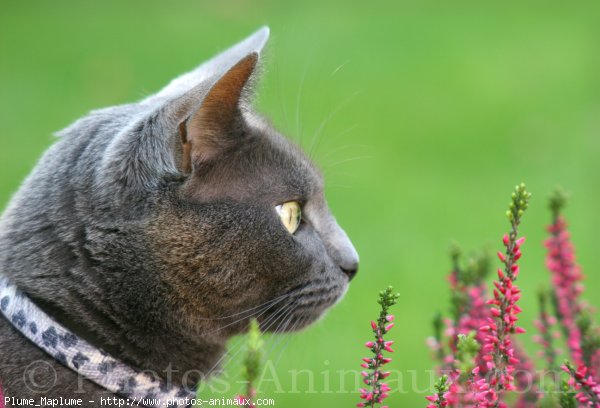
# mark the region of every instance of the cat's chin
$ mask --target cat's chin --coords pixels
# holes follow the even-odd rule
[[[315,323],[324,317],[329,309],[341,301],[348,289],[348,285],[346,284],[330,288],[321,292],[321,296],[314,298],[307,298],[301,297],[279,308],[261,322],[260,320],[261,330],[268,332],[281,333],[297,332],[302,330]]]

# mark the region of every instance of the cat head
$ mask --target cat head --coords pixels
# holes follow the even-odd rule
[[[251,109],[250,100],[268,30],[263,28],[245,40],[189,73],[171,82],[167,87],[137,104],[108,112],[113,116],[123,112],[122,126],[105,146],[98,167],[95,190],[100,195],[94,205],[110,212],[108,222],[115,225],[114,230],[103,228],[88,245],[90,253],[111,275],[110,282],[136,289],[135,295],[130,291],[113,291],[111,302],[130,305],[133,295],[141,310],[132,314],[141,320],[153,318],[174,322],[195,335],[227,336],[244,330],[250,318],[257,317],[264,330],[296,330],[313,322],[342,297],[358,266],[358,256],[348,237],[337,223],[326,202],[322,175],[302,151]]]

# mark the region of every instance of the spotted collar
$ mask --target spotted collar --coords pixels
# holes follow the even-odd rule
[[[28,339],[55,359],[78,374],[111,392],[127,399],[130,404],[149,407],[177,407],[188,406],[194,397],[194,393],[181,387],[170,386],[146,373],[137,371],[90,344],[51,318],[5,278],[0,275],[0,311],[12,325]]]

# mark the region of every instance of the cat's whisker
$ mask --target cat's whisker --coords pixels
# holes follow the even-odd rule
[[[277,365],[282,357],[284,352],[290,344],[293,337],[291,336],[286,336],[286,338],[277,356],[275,363],[275,365]],[[305,318],[301,318],[300,320],[295,322],[292,327],[290,331],[295,331],[298,327],[302,327],[304,324],[306,320]]]
[[[349,59],[348,59],[333,70],[329,77],[330,79],[334,77],[337,73],[349,63],[352,61]]]
[[[280,296],[263,303],[257,306],[226,316],[217,317],[213,318],[199,318],[199,320],[209,320],[207,321],[223,320],[238,316],[242,314],[247,313],[266,306],[271,306],[276,303],[276,302],[285,298],[288,294],[285,294]]]
[[[351,173],[344,171],[339,171],[342,169],[338,167],[339,168],[329,169],[324,169],[323,174],[329,176],[327,177],[332,178],[333,175],[340,176],[345,179],[350,179],[359,180],[360,178],[357,174]],[[328,185],[332,185],[334,184],[330,184]]]
[[[358,160],[371,159],[375,158],[373,157],[375,156],[355,156],[357,157],[352,157],[347,159],[341,160],[325,166],[324,169],[332,168],[332,167],[345,163]]]
[[[290,338],[293,336],[288,335],[284,335],[280,334],[279,336],[273,337],[270,345],[265,353],[265,360],[267,360],[275,356],[275,351],[280,344],[285,340]]]
[[[363,149],[367,148],[370,146],[368,145],[356,143],[351,143],[353,144],[348,143],[337,147],[334,149],[332,149],[321,156],[316,157],[321,160],[326,159],[334,154],[346,149],[349,149],[353,147],[357,147]],[[359,125],[355,125],[351,128],[346,129],[349,131],[348,129],[356,129]]]
[[[261,334],[263,335],[271,328],[280,320],[284,320],[290,316],[293,312],[295,306],[292,302],[282,308],[276,312],[266,320],[263,324],[264,328],[261,328]],[[221,368],[224,369],[228,366],[243,349],[244,342],[243,341],[236,345],[237,350],[232,355],[232,350],[228,350],[225,354],[215,365],[211,370],[212,371],[216,369],[219,365],[223,359],[227,357],[227,361],[222,364]],[[272,342],[276,341],[274,337],[268,339]],[[274,330],[277,331],[278,329]]]
[[[295,307],[291,307],[283,316],[281,316],[280,322],[274,330],[274,333],[276,333],[280,334],[285,332],[285,328],[287,327],[287,323],[289,319],[291,319],[293,314],[295,310]]]
[[[244,344],[244,341],[240,341],[236,346],[231,349],[227,350],[223,355],[213,366],[209,371],[210,373],[217,369],[223,360],[227,358],[227,362],[222,364],[221,369],[225,369],[230,362],[238,355],[243,348]],[[286,305],[272,315],[262,323],[267,326],[261,329],[261,333],[265,333],[271,327],[276,323],[280,315],[288,314],[288,311],[292,310],[294,306],[293,303]],[[292,294],[291,292],[286,295],[291,296]],[[234,349],[237,349],[234,354],[233,351]],[[261,317],[259,315],[255,317]],[[265,310],[261,315],[264,314]]]
[[[232,362],[236,361],[236,359],[240,354],[246,350],[246,342],[245,338],[240,338],[240,342],[233,348],[227,351],[213,367],[212,370],[216,370],[217,369],[221,372],[225,371],[229,366]],[[261,333],[261,337],[265,334]],[[226,357],[226,361],[222,362]],[[271,339],[267,340],[271,342]]]
[[[308,61],[304,67],[299,86],[296,103],[296,133],[298,136],[300,146],[302,143],[302,137],[300,119],[300,108],[302,93],[304,86],[306,76],[308,69]]]
[[[242,321],[253,315],[251,313],[250,315],[239,318],[208,333],[208,334],[212,334],[222,330],[233,325]],[[276,302],[272,304],[265,305],[260,313],[253,317],[257,318],[261,316],[265,313],[273,306],[277,303],[278,303],[284,300],[288,297],[292,295],[291,293],[288,293]]]
[[[278,353],[276,358],[275,365],[277,365],[283,353],[289,344],[293,336],[289,335],[281,335],[274,343],[270,349],[267,353],[267,355],[272,355],[275,351],[278,346],[284,342]],[[303,317],[292,324],[290,331],[291,332],[295,331],[297,327],[301,327],[306,322],[306,318]],[[288,330],[290,324],[293,320],[291,316],[290,316],[285,323],[285,325],[281,330]]]
[[[251,317],[253,314],[249,314],[249,315],[241,317],[222,326],[208,333],[214,333],[219,331],[230,326],[240,322],[246,319]],[[268,309],[274,305],[267,305],[257,311],[257,313],[254,317],[258,317],[265,313]]]
[[[295,306],[294,303],[290,303],[282,308],[276,312],[268,319],[261,325],[261,329],[264,333],[268,331],[275,326],[281,317],[292,311]]]
[[[328,136],[329,141],[333,144],[334,144],[341,138],[347,134],[353,131],[359,127],[359,123],[356,123],[352,125],[331,136]],[[361,145],[364,147],[368,147],[368,145]]]
[[[323,155],[315,158],[320,161],[326,160],[335,154],[348,149],[355,148],[359,148],[363,149],[368,148],[368,145],[360,144],[345,144],[347,145],[343,145],[331,150]]]
[[[228,364],[231,360],[237,356],[242,349],[245,343],[241,337],[237,343],[232,347],[226,350],[223,354],[214,365],[210,368],[206,374],[207,377],[211,376],[216,370],[223,371]],[[228,358],[227,362],[220,364],[227,358]],[[235,350],[235,353],[232,352]]]
[[[279,106],[283,116],[284,125],[286,130],[290,130],[290,124],[289,119],[288,112],[285,106],[284,100],[285,100],[283,93],[284,88],[281,76],[281,69],[276,69],[277,80],[279,84],[278,89]]]
[[[284,306],[276,312],[265,321],[261,325],[261,331],[265,332],[269,330],[271,326],[272,319],[278,319],[282,312],[288,313],[286,312],[295,307],[295,303],[293,301],[288,304]],[[301,285],[291,290],[287,294],[290,298],[296,295],[300,291],[305,288],[306,285]]]
[[[225,328],[244,320],[252,316],[253,315],[249,315],[236,320],[223,326],[222,326],[218,329],[215,331],[219,331]],[[266,307],[257,314],[252,317],[257,318],[258,318],[268,311],[273,305],[269,305]]]
[[[287,327],[293,318],[292,314],[293,314],[294,309],[291,309],[284,315],[274,333],[277,333],[279,335],[277,337],[273,337],[273,341],[268,350],[265,354],[266,356],[270,356],[280,342],[287,337],[289,338],[291,336],[286,336],[284,332]]]
[[[333,118],[344,108],[358,96],[362,91],[356,91],[340,103],[337,108],[330,112],[330,113],[321,123],[313,135],[310,145],[308,149],[309,157],[313,157],[317,149],[320,142],[321,135],[323,134],[323,131]]]

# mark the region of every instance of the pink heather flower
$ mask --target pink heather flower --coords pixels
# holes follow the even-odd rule
[[[455,247],[452,252],[453,268],[448,279],[451,286],[453,309],[453,318],[444,320],[439,317],[434,321],[434,327],[436,334],[432,343],[436,348],[436,355],[442,364],[440,372],[446,374],[447,390],[442,393],[438,393],[430,397],[436,399],[428,407],[446,406],[451,407],[474,407],[477,399],[474,385],[472,381],[474,374],[460,371],[467,368],[463,364],[467,361],[459,360],[459,336],[475,336],[474,340],[480,345],[483,341],[484,333],[479,332],[480,327],[486,325],[491,317],[490,310],[486,305],[486,297],[487,289],[483,279],[487,273],[490,260],[486,253],[477,254],[471,257],[464,268],[460,262],[460,251]],[[473,372],[487,373],[488,369],[482,357],[481,347],[473,356],[476,365]],[[448,355],[441,342],[442,338],[440,327],[444,322],[446,326],[445,336],[448,340]]]
[[[470,307],[467,314],[461,316],[456,328],[456,337],[459,334],[467,334],[473,331],[477,332],[476,339],[479,344],[483,344],[485,336],[483,332],[479,332],[479,328],[487,325],[491,317],[491,309],[486,306],[486,295],[487,289],[485,284],[480,284],[477,286],[472,287],[467,290],[468,299],[470,303]],[[476,362],[483,374],[487,373],[487,369],[485,363],[481,358],[484,352],[483,348],[476,359]]]
[[[451,406],[450,405],[455,392],[451,390],[452,386],[450,383],[447,376],[443,375],[435,385],[436,394],[431,395],[424,398],[431,403],[427,405],[427,408],[438,408]]]
[[[513,408],[532,408],[537,406],[541,394],[537,385],[539,380],[539,377],[532,361],[521,347],[515,342],[515,354],[516,358],[514,375],[515,381],[515,388],[519,396]]]
[[[588,372],[588,368],[581,364],[576,370],[570,363],[566,362],[561,368],[571,376],[570,385],[580,392],[575,397],[583,405],[596,408],[600,407],[600,386]]]
[[[559,321],[567,338],[567,344],[576,365],[581,365],[583,361],[581,346],[581,333],[576,323],[577,316],[581,313],[582,309],[579,297],[582,292],[582,287],[581,283],[583,276],[579,267],[575,262],[574,247],[570,241],[566,223],[563,217],[558,215],[552,225],[548,227],[551,237],[544,243],[547,249],[546,266],[551,272]]]
[[[449,375],[449,381],[453,382],[456,376],[452,373],[456,368],[458,336],[475,332],[477,342],[481,344],[484,336],[478,332],[481,326],[487,324],[490,314],[489,309],[486,305],[486,299],[487,287],[483,280],[487,273],[490,259],[486,253],[476,255],[468,260],[466,268],[460,264],[460,250],[454,246],[452,253],[453,268],[448,279],[450,283],[453,305],[453,318],[442,320],[438,318],[440,322],[445,322],[446,326],[445,336],[448,340],[449,354],[443,348],[440,334],[435,335],[438,345],[437,355],[442,364],[441,370]],[[480,368],[486,372],[485,366],[483,363]],[[477,356],[476,360],[478,364],[481,359]]]
[[[600,349],[593,345],[597,340],[592,337],[599,336],[595,327],[588,328],[584,325],[580,325],[585,319],[586,306],[580,299],[583,288],[583,275],[580,268],[576,262],[574,247],[571,241],[566,222],[561,212],[566,202],[566,196],[558,189],[550,200],[550,205],[553,215],[553,222],[548,228],[550,236],[545,243],[547,250],[546,264],[551,273],[554,292],[556,313],[574,364],[580,368],[587,367],[588,375],[592,376],[597,382],[600,377]]]
[[[382,367],[392,361],[392,358],[384,357],[383,352],[393,352],[391,346],[394,342],[385,340],[384,335],[393,328],[394,323],[390,323],[395,319],[393,315],[388,314],[388,309],[396,303],[398,295],[393,293],[391,286],[385,290],[380,292],[378,302],[381,307],[379,318],[375,321],[371,321],[371,327],[376,341],[367,341],[364,346],[371,350],[373,357],[368,358],[364,358],[361,367],[366,368],[361,373],[364,384],[368,387],[359,389],[359,396],[362,401],[357,404],[357,407],[374,407],[388,397],[391,390],[388,384],[384,383],[382,380],[389,376],[390,372],[383,371]]]
[[[518,227],[522,216],[527,207],[531,194],[526,191],[524,184],[517,186],[512,196],[512,201],[507,214],[511,224],[511,230],[509,234],[505,234],[502,241],[506,251],[498,257],[503,264],[503,268],[498,271],[498,279],[494,283],[493,298],[487,303],[491,305],[490,310],[492,317],[488,318],[487,324],[481,326],[480,333],[483,338],[482,348],[483,354],[482,360],[490,374],[483,377],[481,370],[477,372],[473,384],[478,406],[483,407],[500,407],[505,406],[501,399],[501,394],[505,391],[511,391],[516,389],[513,374],[520,361],[513,345],[512,336],[524,331],[516,325],[521,310],[516,303],[521,297],[519,287],[514,283],[516,279],[515,272],[518,268],[516,263],[521,256],[521,247],[524,242],[524,238],[518,238]]]
[[[0,408],[5,408],[4,396],[2,388],[2,386],[0,383]]]
[[[540,291],[538,295],[539,309],[539,318],[534,323],[539,333],[539,336],[533,336],[534,341],[541,346],[540,354],[546,361],[548,371],[549,371],[556,382],[557,379],[554,370],[556,365],[557,351],[554,346],[554,340],[556,333],[553,332],[553,327],[556,323],[556,318],[548,314],[547,307],[547,291]]]

